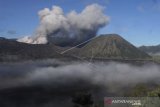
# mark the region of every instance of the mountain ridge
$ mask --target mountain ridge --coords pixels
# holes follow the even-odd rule
[[[160,43],[159,45],[151,46],[143,46],[139,47],[139,49],[151,55],[160,55]]]
[[[64,51],[70,48],[71,47],[60,47],[53,44],[29,44],[18,42],[14,40],[4,39],[6,38],[0,38],[0,61],[21,60],[33,60],[38,59],[57,58],[76,58],[80,57],[80,58],[84,57],[89,58],[91,57],[96,58],[107,58],[132,59],[141,59],[150,58],[150,56],[144,52],[138,49],[130,43],[124,39],[120,36],[116,34],[107,34],[99,36],[85,44],[84,46],[73,49],[63,54],[60,54]]]

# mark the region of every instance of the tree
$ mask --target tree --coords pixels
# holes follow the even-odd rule
[[[93,105],[93,101],[92,96],[90,93],[82,92],[78,93],[77,93],[73,96],[72,97],[72,102],[74,103],[74,107],[91,107]]]

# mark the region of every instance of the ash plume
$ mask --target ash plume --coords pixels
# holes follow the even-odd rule
[[[95,36],[99,29],[105,26],[109,21],[109,17],[104,14],[104,7],[97,4],[91,4],[86,7],[79,13],[78,13],[75,11],[74,10],[66,14],[64,12],[62,8],[58,6],[53,6],[52,9],[46,8],[40,11],[39,12],[40,23],[38,27],[33,35],[29,37],[25,37],[17,40],[20,42],[22,42],[34,44],[39,44],[52,43],[58,45],[64,45],[62,46],[69,45],[74,45],[80,43],[89,39]]]

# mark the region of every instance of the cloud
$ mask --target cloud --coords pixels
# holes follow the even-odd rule
[[[14,30],[9,30],[8,29],[7,34],[13,35],[18,33]]]
[[[110,62],[95,62],[89,64],[85,62],[64,61],[54,60],[43,60],[41,61],[32,61],[17,63],[6,63],[0,64],[0,90],[1,94],[0,98],[2,102],[0,105],[8,107],[12,106],[17,107],[18,105],[32,107],[39,105],[42,107],[71,107],[73,103],[71,101],[71,96],[76,93],[83,92],[87,92],[91,93],[94,98],[94,101],[99,103],[99,100],[107,96],[118,96],[126,94],[126,90],[131,91],[134,86],[138,84],[145,84],[153,86],[156,85],[160,85],[160,66],[152,63],[141,65],[133,65],[124,63]]]
[[[95,36],[99,29],[103,27],[107,24],[109,23],[109,17],[104,14],[104,7],[97,4],[92,4],[87,6],[79,13],[78,13],[75,11],[74,10],[66,14],[64,13],[62,8],[58,6],[53,6],[52,9],[46,8],[38,12],[40,19],[40,24],[37,29],[34,35],[30,37],[26,37],[22,39],[20,39],[17,41],[35,44],[44,44],[48,42],[50,42],[59,45],[74,45],[80,43],[89,39]]]
[[[55,84],[56,87],[61,87],[66,85],[72,85],[79,81],[83,81],[87,84],[98,86],[108,87],[109,89],[110,85],[116,84],[114,85],[116,86],[123,87],[127,87],[140,83],[144,83],[153,82],[159,84],[160,80],[160,69],[159,65],[153,64],[146,64],[141,66],[137,66],[129,64],[112,62],[108,63],[103,63],[99,62],[90,64],[83,62],[74,62],[74,61],[69,63],[56,60],[44,60],[46,61],[34,62],[29,62],[13,64],[1,64],[0,67],[0,87],[2,88],[6,88],[20,86],[36,85],[36,84],[44,86],[48,84]]]

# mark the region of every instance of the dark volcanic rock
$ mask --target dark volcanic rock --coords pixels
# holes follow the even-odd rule
[[[49,44],[30,44],[22,43],[12,40],[6,39],[2,38],[4,39],[0,39],[0,61],[13,61],[32,60],[39,59],[56,58],[61,58],[66,57],[65,55],[61,55],[58,51],[60,51],[60,48],[52,44],[53,45]]]

